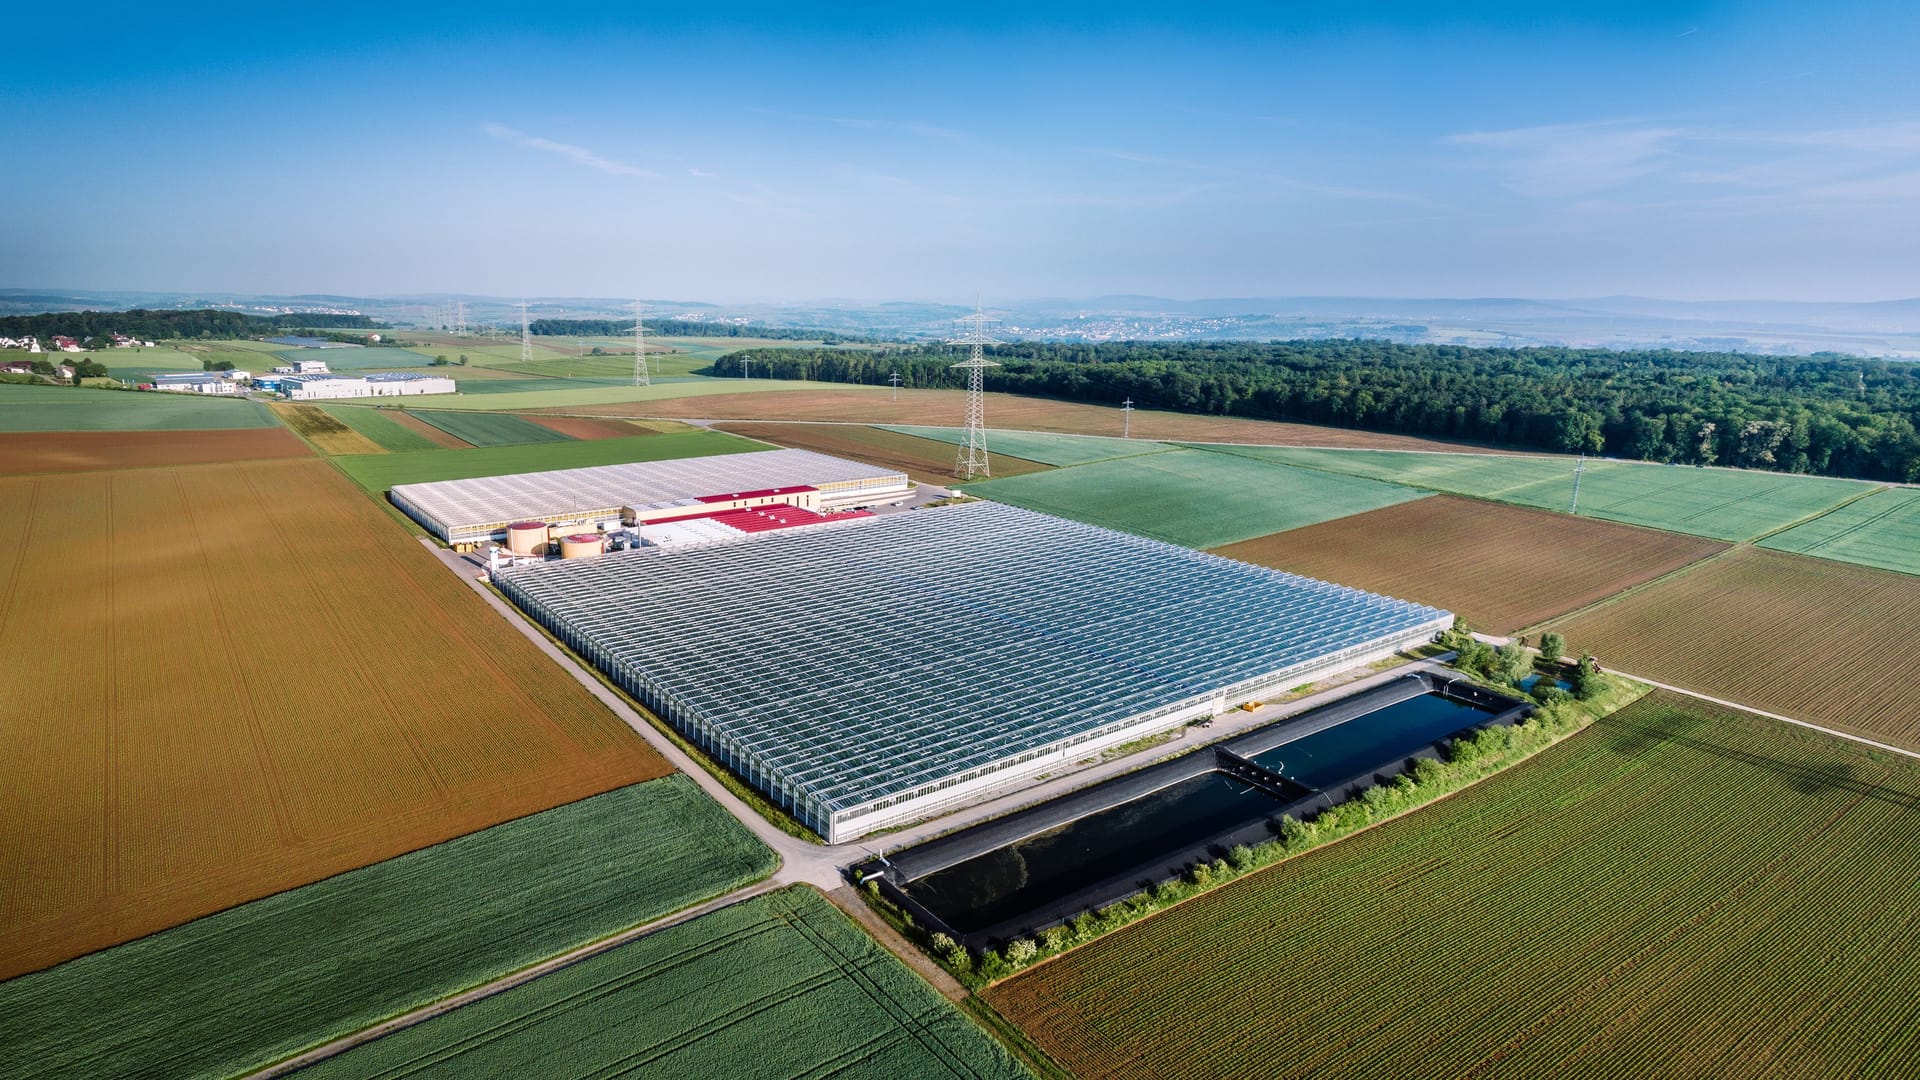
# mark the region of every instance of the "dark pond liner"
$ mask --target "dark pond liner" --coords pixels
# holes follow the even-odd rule
[[[855,880],[877,877],[882,893],[924,925],[979,951],[998,947],[1013,937],[1030,935],[1179,876],[1193,864],[1221,857],[1236,844],[1255,844],[1274,838],[1281,817],[1308,818],[1410,770],[1414,759],[1439,757],[1439,747],[1452,736],[1493,725],[1514,723],[1532,713],[1532,702],[1492,692],[1440,669],[1423,667],[1395,680],[1285,720],[1014,813],[853,867]],[[1067,891],[1053,890],[1043,902],[986,922],[959,930],[912,895],[911,885],[941,871],[1084,819],[1174,788],[1211,773],[1251,793],[1246,820],[1157,854],[1150,852],[1120,870]],[[1479,709],[1480,720],[1455,727],[1433,741],[1404,753],[1387,755],[1371,766],[1317,789],[1261,766],[1254,759],[1276,748],[1425,694],[1436,694]]]

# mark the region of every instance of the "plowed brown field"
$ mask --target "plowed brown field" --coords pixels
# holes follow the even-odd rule
[[[240,903],[671,770],[661,758],[328,465],[314,460],[0,479],[0,648],[8,658],[0,707],[0,979],[36,969]]]
[[[956,453],[954,445],[895,432],[853,425],[831,424],[748,423],[715,424],[716,428],[777,445],[854,458],[868,463],[901,470],[918,481],[939,485],[952,482]],[[989,452],[989,464],[993,476],[1002,477],[1046,470],[1046,465]]]
[[[401,426],[426,438],[443,448],[461,449],[472,448],[473,444],[461,439],[402,410],[397,409],[388,411],[384,414]]]
[[[607,438],[622,438],[656,433],[653,429],[641,427],[623,420],[585,417],[522,414],[520,418],[576,439],[587,440]]]
[[[869,388],[862,390],[771,391],[682,397],[649,401],[535,410],[606,416],[752,420],[792,420],[959,427],[963,416],[965,392],[954,390],[903,390],[897,403]],[[1170,441],[1215,442],[1355,448],[1501,453],[1489,448],[1418,437],[1239,418],[1186,414],[1143,409],[1133,412],[1130,431],[1133,438]],[[1006,394],[987,394],[985,407],[988,427],[995,428],[1118,436],[1123,432],[1120,409]]]
[[[1904,659],[1909,645],[1920,633],[1920,577],[1754,548],[1742,548],[1646,590],[1555,625],[1574,645],[1595,652],[1603,664],[1744,704],[1920,748],[1920,709]]]
[[[312,456],[308,446],[282,427],[220,430],[184,431],[0,432],[0,474],[56,473],[154,466],[199,464]]]
[[[1537,510],[1440,495],[1213,549],[1216,554],[1442,607],[1466,618],[1477,629],[1503,635],[1580,608],[1728,547],[1725,543]]]

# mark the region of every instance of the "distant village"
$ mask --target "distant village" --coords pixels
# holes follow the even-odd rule
[[[407,371],[343,375],[331,372],[325,360],[296,360],[259,375],[224,364],[205,372],[163,372],[138,385],[138,389],[220,395],[239,395],[262,390],[292,400],[449,394],[457,392],[453,379]],[[0,337],[0,349],[24,350],[30,354],[57,353],[82,353],[109,348],[153,348],[155,343],[117,333],[80,340],[63,335],[52,335],[48,349],[34,336]],[[48,376],[70,381],[109,374],[106,366],[85,357],[72,364],[41,359],[0,361],[0,373]],[[375,333],[368,340],[377,344],[381,336]]]

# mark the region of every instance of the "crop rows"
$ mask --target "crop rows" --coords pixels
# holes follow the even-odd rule
[[[475,446],[495,446],[570,441],[573,437],[558,430],[508,414],[455,412],[438,410],[421,410],[412,414],[414,418],[423,421]]]
[[[235,1075],[764,876],[775,864],[773,853],[685,777],[676,775],[616,790],[247,904],[44,971],[0,983],[0,1074],[25,1076]]]
[[[819,1077],[836,1075],[963,1078],[1022,1077],[1028,1074],[996,1043],[811,889],[795,888],[745,901],[657,933],[330,1059],[310,1070],[317,1079],[473,1075],[605,1075]]]
[[[719,432],[697,430],[673,435],[636,435],[631,438],[563,441],[465,449],[444,449],[337,458],[335,463],[366,490],[379,493],[397,484],[720,454],[767,449],[766,445]]]
[[[0,384],[0,432],[157,431],[197,430],[276,427],[276,422],[267,407],[256,402],[188,393],[142,392],[67,387]]]
[[[444,444],[406,425],[403,411],[360,406],[329,405],[322,407],[328,414],[367,438],[384,450],[401,451],[432,449]],[[437,435],[441,434],[435,429],[431,429]]]
[[[229,906],[668,770],[664,761],[425,552],[402,536],[325,462],[306,460],[0,480],[0,520],[21,533],[0,564],[0,648],[48,662],[16,665],[0,683],[0,727],[10,750],[0,765],[0,840],[9,860],[0,882],[0,977],[27,971]]]
[[[1596,653],[1605,664],[1748,705],[1907,744],[1920,744],[1920,718],[1898,649],[1920,632],[1920,577],[1749,548],[1729,553],[1652,587],[1557,625],[1571,641]]]
[[[1920,575],[1920,490],[1901,488],[1881,491],[1762,541],[1760,546],[1845,562]]]
[[[944,485],[952,482],[957,451],[950,445],[890,430],[841,424],[758,423],[746,422],[717,425],[724,430],[773,444],[851,458],[903,472],[918,481]],[[989,465],[994,476],[1012,476],[1044,470],[1044,465],[990,451]]]
[[[1705,539],[1442,495],[1218,548],[1217,554],[1441,607],[1466,617],[1476,629],[1505,635],[1602,599],[1724,549],[1724,545]]]
[[[1744,541],[1818,513],[1872,490],[1873,486],[1859,481],[1760,471],[1697,468],[1610,460],[1588,461],[1580,475],[1578,510],[1580,515],[1727,541]],[[1236,451],[1260,458],[1347,475],[1379,479],[1444,492],[1563,512],[1572,508],[1577,464],[1571,457],[1365,452],[1279,448],[1242,448]]]
[[[1192,547],[1213,547],[1424,497],[1412,488],[1259,461],[1231,454],[1184,449],[1102,461],[1024,476],[986,480],[968,487],[972,495]]]
[[[58,473],[154,466],[200,464],[311,456],[311,449],[282,427],[190,431],[0,432],[0,474]]]
[[[310,441],[324,453],[329,455],[378,453],[383,452],[383,447],[319,406],[291,404],[273,404],[272,408],[284,423]]]
[[[1920,1041],[1920,957],[1899,944],[1911,932],[1920,883],[1910,871],[1920,851],[1920,764],[1883,758],[1823,736],[1659,692],[1527,763],[1439,804],[1225,887],[1018,976],[989,991],[989,1001],[1080,1076],[1290,1076],[1355,1071],[1381,1075],[1884,1075],[1910,1068]]]
[[[1150,440],[1022,431],[991,430],[986,433],[989,449],[1029,461],[1059,467],[1087,464],[1091,462],[1174,450],[1171,445]],[[957,446],[966,442],[965,428],[890,426],[885,429]]]

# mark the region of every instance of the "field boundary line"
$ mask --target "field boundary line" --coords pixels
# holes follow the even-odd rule
[[[1641,675],[1614,669],[1614,673],[1671,692],[1810,730],[1912,759],[1920,760],[1920,752],[1874,740],[1861,735],[1799,719],[1657,680]]]
[[[398,1015],[367,1028],[330,1041],[242,1076],[247,1080],[267,1080],[284,1076],[385,1036],[409,1028],[466,1005],[473,1004],[638,939],[785,886],[771,877],[566,951],[458,993]]]
[[[1723,549],[1707,554],[1645,582],[1635,585],[1553,617],[1515,630],[1509,637],[1524,636],[1561,622],[1581,617],[1692,572],[1699,568],[1723,558],[1748,545],[1728,544]],[[1726,541],[1713,541],[1709,538],[1701,538],[1725,545]],[[1673,535],[1688,536],[1693,534],[1674,533]],[[1667,530],[1653,530],[1661,533]]]
[[[1763,541],[1824,517],[1848,505],[1892,488],[1886,485],[1878,485],[1855,494],[1831,506],[1745,540],[1741,544],[1757,546]]]

